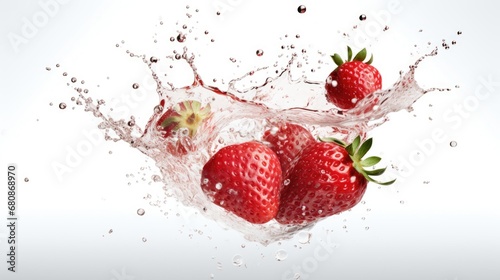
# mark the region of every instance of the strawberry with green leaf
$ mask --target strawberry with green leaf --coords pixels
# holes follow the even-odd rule
[[[326,95],[327,100],[339,108],[347,110],[355,107],[357,103],[368,95],[382,88],[382,78],[378,70],[371,64],[373,60],[373,55],[365,62],[367,55],[366,49],[363,49],[352,58],[352,50],[348,47],[348,56],[345,62],[339,54],[335,54],[331,57],[337,66],[328,76],[325,83]]]
[[[351,144],[347,145],[341,141],[329,138],[325,139],[310,146],[304,150],[286,181],[286,185],[281,193],[280,205],[276,220],[283,224],[306,224],[350,209],[360,202],[366,190],[369,181],[383,185],[392,184],[395,180],[387,182],[379,182],[372,177],[384,174],[385,168],[379,169],[370,168],[380,162],[381,158],[374,156],[362,159],[372,146],[372,138],[362,142],[358,135]]]

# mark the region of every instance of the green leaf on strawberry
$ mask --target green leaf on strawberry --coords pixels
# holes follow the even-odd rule
[[[376,180],[371,177],[374,176],[378,176],[383,174],[386,168],[371,170],[364,169],[367,167],[372,167],[381,161],[381,157],[374,156],[363,159],[363,158],[372,146],[373,141],[371,137],[363,142],[361,142],[361,137],[357,136],[351,144],[347,145],[343,142],[339,140],[332,140],[332,138],[322,138],[319,140],[326,142],[334,142],[344,147],[348,153],[353,162],[353,167],[369,181],[382,185],[389,185],[395,182],[395,179],[390,181],[385,182],[381,182]]]
[[[210,104],[207,104],[204,108],[199,101],[193,100],[187,100],[182,102],[178,103],[173,107],[165,112],[158,122],[159,126],[165,131],[167,132],[166,136],[168,137],[171,132],[179,130],[181,128],[187,128],[189,132],[189,136],[193,137],[196,133],[203,120],[207,118],[210,114]]]

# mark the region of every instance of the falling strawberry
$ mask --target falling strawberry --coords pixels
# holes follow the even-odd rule
[[[338,54],[334,54],[332,58],[338,67],[330,73],[325,84],[327,100],[339,108],[348,110],[354,108],[358,102],[370,94],[382,88],[382,79],[378,70],[372,66],[373,56],[366,62],[364,61],[367,55],[366,49],[361,50],[352,60],[352,50],[348,46],[348,57],[346,62]]]
[[[286,178],[293,161],[299,154],[302,150],[315,142],[315,139],[307,129],[297,124],[289,123],[281,123],[276,126],[264,132],[263,140],[267,142],[269,147],[277,154],[281,164],[282,172]]]
[[[270,148],[259,142],[252,141],[224,147],[217,152],[204,166],[202,170],[201,183],[201,188],[207,195],[212,202],[242,218],[252,223],[259,224],[265,223],[274,218],[278,210],[279,198],[282,182],[282,173],[279,160],[277,156]]]
[[[374,156],[362,159],[371,147],[372,143],[371,138],[362,143],[359,136],[349,145],[335,139],[326,139],[322,140],[334,142],[317,142],[304,150],[286,181],[288,183],[281,193],[279,210],[276,219],[279,223],[288,224],[301,224],[313,222],[321,218],[329,216],[348,210],[360,202],[365,192],[368,182],[373,182],[383,185],[392,184],[395,180],[383,183],[375,180],[370,176],[382,175],[385,169],[364,169],[373,166],[382,159]]]
[[[210,105],[203,107],[200,102],[193,100],[188,100],[176,104],[176,105],[168,109],[159,119],[156,123],[156,127],[163,137],[172,140],[167,142],[167,151],[175,155],[182,155],[194,150],[191,140],[196,134],[198,129],[204,120],[210,116]]]

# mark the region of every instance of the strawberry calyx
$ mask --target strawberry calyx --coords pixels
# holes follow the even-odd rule
[[[171,109],[175,112],[161,122],[160,126],[165,129],[169,128],[173,131],[176,131],[182,128],[187,128],[189,133],[187,134],[192,138],[196,133],[203,120],[210,116],[211,109],[208,103],[204,108],[200,102],[193,100],[187,100],[177,104]]]
[[[365,62],[364,60],[365,60],[367,56],[367,52],[366,48],[364,48],[360,51],[352,58],[353,53],[351,48],[347,45],[347,52],[348,56],[346,61],[344,61],[340,55],[336,53],[333,55],[331,57],[337,66],[337,68],[341,66],[343,64],[347,62],[356,61],[364,62],[366,64],[371,64],[373,61],[373,54],[371,54],[371,56],[369,60]]]
[[[357,136],[352,143],[348,144],[338,139],[334,138],[320,138],[321,141],[326,142],[333,142],[345,148],[353,162],[353,166],[364,178],[370,182],[376,183],[382,185],[389,185],[395,182],[396,179],[389,181],[385,182],[381,182],[376,180],[371,177],[381,175],[385,172],[386,168],[374,169],[365,169],[371,167],[372,167],[381,161],[381,158],[376,156],[371,156],[364,159],[363,158],[369,150],[371,148],[373,140],[370,138],[362,142],[360,136]]]

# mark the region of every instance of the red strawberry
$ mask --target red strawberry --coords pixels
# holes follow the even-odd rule
[[[228,146],[221,149],[204,165],[201,178],[201,188],[214,203],[242,218],[252,223],[259,224],[265,223],[274,218],[278,210],[279,201],[279,197],[282,181],[282,174],[279,161],[277,156],[270,148],[259,142],[252,141]]]
[[[368,95],[382,88],[382,79],[378,70],[372,66],[373,56],[366,62],[362,62],[365,60],[367,53],[366,49],[361,50],[351,61],[352,51],[348,46],[348,59],[344,62],[339,54],[334,54],[332,58],[338,67],[330,73],[325,84],[327,100],[336,106],[342,109],[351,109],[355,107],[358,102]]]
[[[281,123],[277,126],[264,132],[263,140],[269,143],[269,147],[277,154],[281,164],[281,168],[285,178],[290,169],[292,162],[299,154],[302,150],[315,142],[314,138],[308,130],[298,124],[288,123]]]
[[[176,105],[168,109],[159,119],[156,123],[156,127],[164,138],[170,138],[167,144],[167,151],[175,155],[182,155],[194,149],[191,144],[191,138],[194,137],[203,120],[210,116],[210,105],[202,107],[200,102],[192,100],[188,100],[176,104]]]
[[[369,181],[384,185],[392,184],[394,180],[389,182],[381,183],[374,180],[369,176],[381,175],[386,169],[367,170],[363,168],[372,166],[382,160],[378,157],[369,157],[363,160],[362,158],[370,148],[372,143],[371,138],[361,144],[359,136],[348,146],[337,140],[333,142],[318,142],[304,150],[287,180],[288,184],[281,193],[280,206],[276,219],[279,223],[288,224],[300,224],[313,222],[321,218],[333,215],[352,208],[361,201]]]

